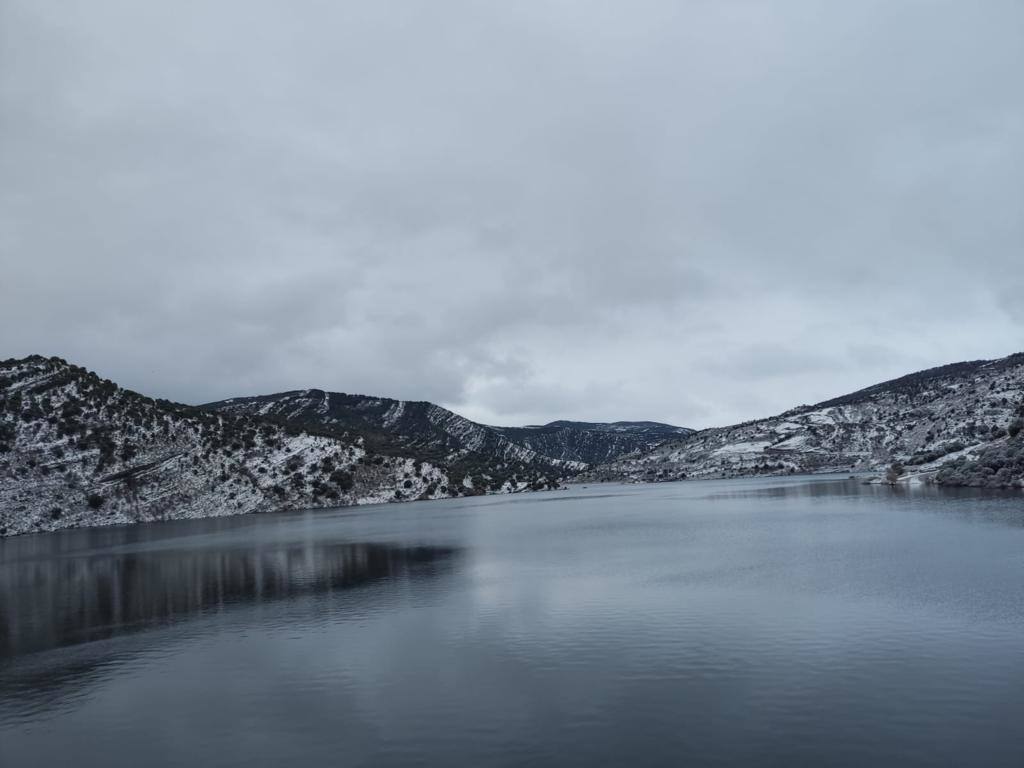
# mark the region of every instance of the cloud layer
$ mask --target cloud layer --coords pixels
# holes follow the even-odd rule
[[[1024,68],[1024,6],[1017,2],[687,2],[361,2],[225,0],[153,4],[114,0],[68,3],[3,0],[0,14],[0,358],[37,352],[69,357],[137,389],[188,402],[306,386],[434,400],[480,420],[516,424],[561,418],[658,419],[697,427],[743,420],[846,392],[921,367],[1024,350],[1024,104],[1017,81]]]

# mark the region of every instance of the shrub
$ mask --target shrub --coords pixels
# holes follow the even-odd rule
[[[341,491],[345,491],[350,490],[354,484],[353,476],[348,472],[340,469],[331,473],[329,477],[330,481],[336,485]]]
[[[105,500],[103,496],[97,493],[93,493],[88,496],[87,501],[89,508],[94,509],[98,509],[103,506]]]
[[[895,483],[904,474],[904,466],[898,462],[894,462],[887,471],[886,476],[887,483]]]

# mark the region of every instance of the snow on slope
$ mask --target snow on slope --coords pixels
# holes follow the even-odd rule
[[[374,454],[358,439],[312,434],[252,416],[220,414],[149,398],[121,388],[61,359],[36,357],[0,362],[0,536],[70,527],[242,514],[261,511],[436,498],[493,490],[486,476],[452,476],[445,467],[412,457]],[[515,482],[508,489],[522,489]]]
[[[1024,411],[1024,353],[997,360],[958,363],[913,374],[813,406],[802,406],[775,417],[722,428],[704,430],[649,451],[608,463],[587,474],[586,479],[670,480],[688,478],[827,471],[877,470],[897,461],[924,470],[936,469],[949,459],[962,456],[969,458],[990,446],[1007,440],[1007,429]]]
[[[401,401],[311,389],[259,396],[234,398],[205,406],[223,412],[271,416],[307,428],[332,431],[347,430],[363,436],[383,450],[398,451],[435,459],[464,472],[485,472],[494,476],[515,477],[520,481],[541,475],[568,476],[583,470],[589,465],[640,449],[646,450],[693,430],[650,422],[619,422],[612,424],[573,422],[556,422],[543,426],[515,428],[490,426],[474,422],[438,405],[422,401]]]
[[[566,460],[597,464],[609,461],[625,454],[651,450],[667,441],[694,433],[692,429],[654,422],[618,422],[608,423],[557,421],[545,425],[522,427],[493,427],[508,439],[542,454]]]

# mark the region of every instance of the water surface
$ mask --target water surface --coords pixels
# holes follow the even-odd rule
[[[820,477],[575,488],[571,491],[63,532],[0,540],[0,762],[1,766],[564,765],[1024,765],[1024,495],[975,491],[897,490]]]

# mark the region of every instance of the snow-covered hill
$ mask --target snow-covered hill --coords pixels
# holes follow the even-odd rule
[[[915,373],[812,406],[801,406],[775,417],[722,428],[704,430],[652,450],[607,463],[586,476],[591,479],[671,480],[675,479],[839,470],[879,470],[897,462],[919,473],[934,470],[946,462],[961,458],[967,463],[985,449],[1013,441],[1007,430],[1021,417],[1024,400],[1024,353],[997,360],[958,363]]]
[[[432,498],[515,488],[483,475],[469,476],[412,456],[385,455],[369,450],[361,438],[311,433],[249,416],[213,412],[144,397],[57,358],[34,357],[0,362],[0,536],[68,527],[240,514],[272,510]]]
[[[381,451],[402,453],[436,461],[459,471],[533,480],[538,476],[568,476],[625,453],[648,449],[693,430],[650,422],[618,422],[613,424],[560,421],[542,426],[520,427],[495,427],[476,423],[440,406],[425,401],[404,401],[312,389],[260,396],[234,398],[203,406],[220,412],[258,416],[323,432],[357,434]]]
[[[922,371],[812,406],[801,406],[772,418],[698,432],[651,422],[586,423],[556,422],[542,426],[507,428],[480,425],[436,405],[309,390],[229,400],[199,408],[150,399],[57,358],[34,357],[0,362],[0,536],[78,526],[239,514],[294,508],[336,506],[552,487],[564,478],[650,480],[843,470],[880,471],[898,462],[907,474],[947,484],[1005,486],[1024,484],[1024,353],[997,360],[960,363]]]
[[[692,434],[695,430],[654,422],[630,422],[622,421],[610,423],[580,422],[559,420],[545,425],[521,427],[494,427],[497,431],[509,439],[541,454],[565,460],[594,464],[610,461],[622,455],[642,451],[648,451],[668,441]]]
[[[550,488],[587,467],[589,461],[656,444],[680,429],[651,423],[605,425],[561,422],[543,427],[506,430],[477,424],[437,405],[309,390],[231,400],[195,407],[155,400],[122,388],[62,359],[37,357],[0,362],[0,536],[78,526],[238,514],[294,508],[332,506]]]

